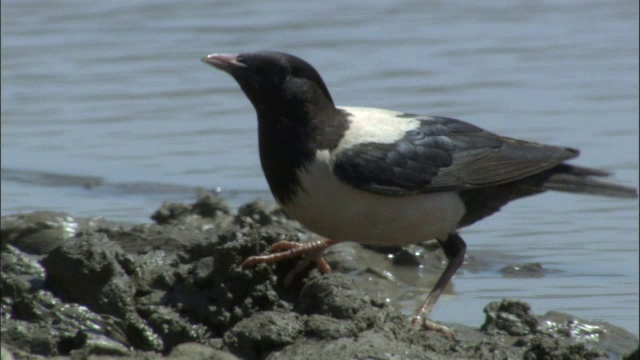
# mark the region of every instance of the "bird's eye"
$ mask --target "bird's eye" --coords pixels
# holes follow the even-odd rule
[[[245,59],[246,58],[242,55],[238,55],[236,58],[236,61],[242,63],[244,63]]]

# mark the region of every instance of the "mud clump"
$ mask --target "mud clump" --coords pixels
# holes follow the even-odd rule
[[[484,310],[486,316],[485,323],[481,326],[481,330],[491,335],[504,335],[519,336],[533,334],[538,331],[539,323],[538,319],[530,311],[530,306],[522,301],[505,299],[500,302],[493,302],[486,306]]]
[[[64,213],[42,212],[2,217],[2,253],[1,272],[2,358],[31,358],[35,356],[69,358],[101,356],[130,358],[210,359],[351,359],[355,358],[436,359],[579,359],[621,358],[622,354],[607,348],[606,331],[596,332],[574,317],[550,319],[533,315],[528,304],[515,300],[491,303],[485,308],[486,320],[479,330],[454,324],[458,338],[451,339],[436,332],[413,328],[405,316],[390,305],[367,296],[355,283],[353,278],[367,274],[333,272],[322,276],[311,266],[297,278],[293,286],[285,287],[282,280],[295,261],[245,268],[240,265],[246,257],[268,251],[270,245],[280,240],[301,241],[313,236],[271,204],[257,201],[244,205],[235,213],[218,197],[206,196],[191,204],[166,204],[152,215],[155,223],[130,226],[94,219],[78,219]],[[354,264],[343,264],[340,256],[332,256],[330,262],[335,269],[352,269]],[[624,352],[630,352],[638,346],[637,339],[630,337]],[[589,328],[588,341],[580,336]]]

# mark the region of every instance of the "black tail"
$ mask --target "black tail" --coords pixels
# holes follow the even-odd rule
[[[570,165],[566,164],[562,164],[554,169],[554,172],[543,185],[543,188],[547,190],[553,190],[566,192],[581,193],[614,197],[627,198],[637,198],[638,194],[636,189],[599,180],[594,177],[609,177],[610,173],[598,170]]]

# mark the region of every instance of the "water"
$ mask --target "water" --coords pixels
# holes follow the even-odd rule
[[[259,167],[253,110],[231,77],[199,62],[208,53],[269,49],[293,52],[317,66],[338,104],[380,107],[422,114],[458,117],[505,135],[583,149],[579,164],[614,171],[618,182],[638,187],[638,1],[482,1],[372,1],[303,3],[296,1],[188,3],[147,1],[58,2],[3,0],[2,6],[2,215],[48,208],[82,216],[103,216],[118,221],[143,222],[164,201],[192,201],[197,189],[218,190],[234,205],[258,197],[271,199]],[[482,321],[480,308],[488,301],[511,295],[530,302],[537,313],[558,309],[580,316],[603,319],[638,334],[638,202],[551,193],[510,204],[504,211],[464,231],[471,255],[491,261],[490,269],[460,273],[454,280],[455,295],[442,298],[433,314],[434,319],[478,325]],[[508,279],[496,271],[509,261],[498,254],[507,254],[531,262],[539,262],[552,271],[543,279]]]

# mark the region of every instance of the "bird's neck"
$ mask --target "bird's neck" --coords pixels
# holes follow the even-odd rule
[[[300,182],[298,178],[298,172],[303,170],[305,166],[315,160],[316,152],[320,150],[332,150],[337,146],[348,126],[347,117],[340,111],[334,108],[310,116],[294,118],[285,114],[263,113],[258,115],[259,148],[262,167],[271,190],[277,201],[281,204],[285,204],[293,199],[300,188]]]

